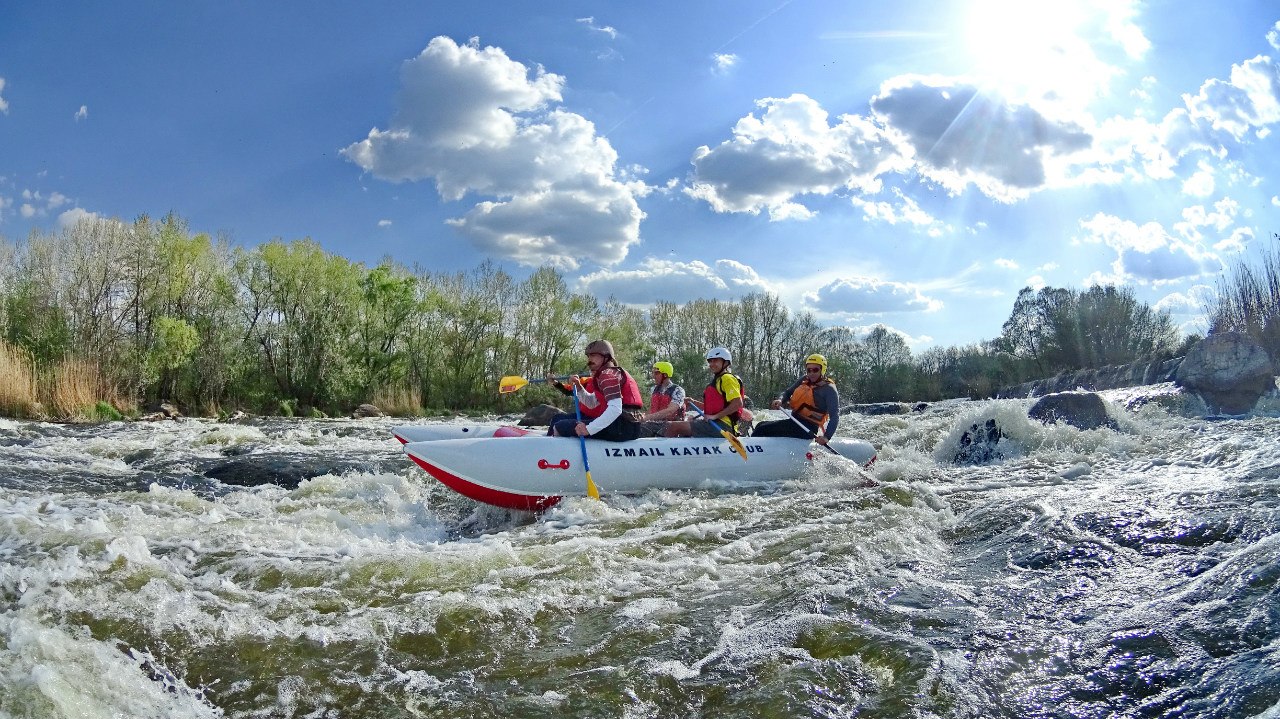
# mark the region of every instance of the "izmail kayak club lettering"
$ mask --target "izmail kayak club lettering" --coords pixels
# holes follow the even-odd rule
[[[726,447],[716,446],[692,446],[690,447],[653,447],[649,448],[615,447],[607,447],[603,448],[605,456],[611,457],[691,456],[698,455],[727,455],[732,456],[732,452]],[[748,454],[764,452],[764,447],[757,445],[744,444]]]
[[[719,446],[709,447],[692,446],[694,447],[672,447],[668,448],[656,447],[641,448],[623,447],[601,447],[604,457],[668,457],[706,455],[716,455],[733,456],[732,452]],[[571,466],[569,460],[563,459],[559,462],[552,462],[543,458],[538,460],[537,465],[539,469],[567,469]],[[765,451],[764,447],[757,445],[745,444],[745,448],[749,454],[761,453]]]

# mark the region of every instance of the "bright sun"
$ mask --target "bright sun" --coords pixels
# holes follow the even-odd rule
[[[971,71],[979,81],[1014,97],[1023,98],[1046,98],[1070,104],[1086,103],[1100,92],[1110,73],[1110,68],[1098,59],[1084,35],[1098,27],[1099,18],[1092,4],[1067,0],[1052,2],[1041,0],[973,0],[966,5],[965,40],[971,63]]]

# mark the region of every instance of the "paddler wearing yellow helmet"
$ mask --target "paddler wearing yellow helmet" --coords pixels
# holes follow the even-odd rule
[[[681,421],[685,419],[685,390],[673,381],[674,371],[672,364],[666,361],[655,361],[651,368],[654,387],[651,397],[649,411],[645,416],[641,428],[641,437],[661,436],[666,422],[673,421]]]
[[[794,420],[790,418],[758,423],[751,436],[779,436],[803,438],[811,438],[823,446],[836,433],[839,421],[839,397],[834,380],[827,375],[828,364],[824,355],[813,353],[804,359],[802,376],[770,404],[773,409],[787,408]]]

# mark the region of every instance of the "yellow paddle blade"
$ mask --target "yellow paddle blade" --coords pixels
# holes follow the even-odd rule
[[[589,470],[586,471],[587,491],[588,496],[596,500],[600,500],[600,495],[598,489],[593,481]]]
[[[523,377],[517,376],[504,376],[500,381],[500,385],[499,390],[500,394],[514,393],[529,383],[529,381]]]
[[[734,451],[736,452],[746,461],[748,460],[747,453],[744,446],[739,438],[726,430],[721,430],[722,435],[730,442]]]

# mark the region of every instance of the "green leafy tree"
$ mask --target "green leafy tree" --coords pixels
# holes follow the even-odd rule
[[[236,271],[245,293],[242,309],[248,339],[257,346],[264,374],[273,383],[279,397],[315,407],[330,406],[349,400],[352,378],[344,359],[349,355],[346,345],[354,323],[354,310],[359,300],[363,267],[329,254],[310,238],[289,242],[274,240],[239,256]]]

